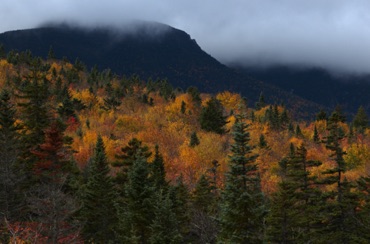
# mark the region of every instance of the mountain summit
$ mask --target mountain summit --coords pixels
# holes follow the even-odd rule
[[[66,57],[72,61],[77,58],[81,60],[89,67],[96,65],[100,69],[110,69],[117,74],[129,76],[135,74],[145,79],[150,78],[167,78],[173,86],[185,89],[190,86],[196,86],[202,91],[212,93],[228,90],[240,93],[247,98],[252,107],[262,91],[268,102],[284,103],[294,111],[298,116],[306,117],[319,110],[317,105],[276,87],[251,78],[241,73],[227,67],[219,62],[201,49],[196,42],[185,32],[163,24],[148,22],[143,22],[127,28],[88,28],[76,27],[64,25],[55,25],[33,29],[13,31],[0,34],[0,41],[8,51],[13,49],[21,51],[30,50],[34,55],[46,57],[51,46],[57,58]]]

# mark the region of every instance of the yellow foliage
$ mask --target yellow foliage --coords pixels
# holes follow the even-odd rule
[[[237,111],[239,110],[239,106],[241,101],[241,96],[238,94],[232,93],[228,91],[227,91],[217,94],[216,98],[220,101],[223,106],[228,112],[232,110]]]

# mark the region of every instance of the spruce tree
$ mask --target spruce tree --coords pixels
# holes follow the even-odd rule
[[[11,98],[9,92],[6,90],[2,90],[0,94],[0,219],[0,233],[4,233],[2,231],[6,226],[5,221],[12,221],[19,220],[20,215],[24,201],[23,196],[24,195],[21,191],[19,187],[23,177],[19,172],[17,165],[17,161],[19,160],[21,139],[20,134],[21,127],[16,124],[16,116],[15,118],[16,111],[15,107],[10,100]],[[0,241],[6,243],[4,239]]]
[[[99,135],[95,148],[90,167],[89,168],[87,183],[82,190],[82,207],[80,211],[80,217],[84,224],[82,231],[83,236],[86,241],[96,243],[106,243],[110,241],[115,242],[115,234],[116,226],[118,221],[115,206],[115,202],[116,196],[112,179],[110,175],[109,176],[110,171],[105,151],[105,147],[101,136]]]
[[[202,174],[197,183],[193,192],[192,197],[192,221],[191,219],[192,233],[196,234],[196,239],[203,243],[214,243],[216,239],[218,231],[218,227],[216,221],[218,212],[217,203],[217,197],[215,193],[214,188],[206,175]]]
[[[333,153],[330,156],[336,164],[332,167],[321,173],[326,176],[322,179],[322,184],[329,186],[336,187],[325,194],[325,198],[326,204],[323,213],[325,213],[325,221],[327,224],[324,229],[326,235],[322,237],[324,241],[333,241],[337,243],[349,243],[354,241],[356,224],[355,217],[356,202],[358,197],[351,189],[354,187],[352,183],[345,180],[344,175],[346,171],[346,164],[344,158],[345,152],[340,144],[344,138],[344,134],[339,123],[343,121],[343,117],[336,111],[334,111],[328,120],[327,127],[328,133],[327,137],[323,140],[327,149]]]
[[[155,190],[151,181],[149,173],[150,173],[149,166],[146,158],[143,154],[140,149],[136,153],[134,162],[128,172],[128,180],[125,186],[124,199],[125,205],[123,210],[120,215],[120,227],[122,235],[120,240],[125,243],[129,243],[133,240],[137,240],[141,243],[147,243],[151,235],[150,226],[154,217],[154,205],[153,201]]]
[[[231,146],[231,150],[232,154],[229,161],[229,169],[226,175],[225,188],[222,193],[220,220],[221,227],[220,242],[243,243],[262,243],[264,207],[263,195],[260,188],[260,179],[255,161],[258,156],[252,153],[253,146],[249,145],[250,137],[248,130],[248,126],[244,121],[244,117],[237,114],[235,123],[233,127],[233,136],[234,142]]]
[[[314,167],[320,166],[321,162],[306,159],[307,151],[303,145],[296,148],[291,144],[290,155],[279,162],[281,181],[278,185],[278,191],[272,195],[271,210],[268,219],[269,228],[268,229],[268,239],[273,242],[282,243],[308,243],[312,241],[316,242],[314,234],[315,234],[321,221],[317,214],[321,202],[319,201],[321,194],[317,187],[316,177],[310,175],[310,170]]]
[[[226,120],[227,117],[223,115],[224,111],[224,109],[220,101],[214,97],[213,97],[206,103],[208,104],[204,107],[202,109],[199,120],[200,122],[201,128],[206,131],[213,132],[220,134],[222,134],[226,133],[226,131],[224,127],[228,122]]]
[[[118,161],[113,162],[112,166],[120,168],[120,170],[117,174],[115,179],[118,184],[121,187],[123,187],[124,183],[127,182],[128,172],[130,168],[133,164],[136,159],[137,161],[137,158],[142,156],[146,159],[148,159],[151,155],[152,154],[147,146],[142,146],[142,142],[136,138],[134,138],[129,141],[127,146],[121,148],[121,153],[116,155],[115,156],[117,160]]]
[[[165,193],[161,190],[156,192],[154,196],[154,208],[153,212],[154,216],[152,223],[150,224],[150,228],[151,234],[149,238],[149,243],[155,244],[170,243],[168,244],[174,243],[172,244],[180,243],[183,238],[180,233],[179,226],[175,213],[173,211],[173,204],[168,194],[163,194]]]
[[[266,106],[266,105],[263,93],[261,91],[258,102],[255,104],[255,108],[257,111]]]
[[[316,125],[314,127],[314,131],[313,140],[315,143],[319,143],[320,142],[320,138],[318,133]]]
[[[180,112],[183,114],[185,114],[186,110],[186,104],[183,100],[181,103],[181,107]]]
[[[154,158],[150,166],[150,178],[156,190],[166,190],[168,186],[168,182],[166,180],[166,174],[164,164],[163,156],[160,154],[158,145],[155,146],[155,151]]]
[[[362,133],[364,132],[367,127],[368,129],[369,123],[369,118],[367,114],[366,113],[365,109],[361,106],[360,106],[352,122],[353,126],[358,132]]]
[[[200,142],[196,132],[193,132],[191,135],[189,145],[190,147],[194,147],[200,144]]]

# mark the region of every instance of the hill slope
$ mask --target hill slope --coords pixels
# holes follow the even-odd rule
[[[7,32],[0,35],[0,43],[3,43],[7,50],[16,49],[20,51],[31,50],[34,55],[46,57],[51,45],[57,58],[65,56],[73,61],[77,57],[90,67],[96,65],[101,69],[109,68],[117,74],[130,76],[136,74],[145,79],[149,77],[156,78],[168,78],[171,83],[184,89],[190,86],[196,86],[202,91],[213,93],[226,90],[239,92],[250,100],[250,107],[258,98],[262,90],[268,102],[284,102],[296,114],[301,117],[307,117],[318,111],[319,106],[315,104],[276,87],[248,77],[229,68],[219,62],[203,51],[187,33],[162,24],[146,23],[137,27],[135,31],[125,33],[106,28],[86,29],[65,26],[49,27]]]

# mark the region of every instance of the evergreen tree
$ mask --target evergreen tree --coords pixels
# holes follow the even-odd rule
[[[192,147],[194,147],[200,144],[200,142],[196,132],[195,131],[191,134],[189,146]]]
[[[220,134],[222,134],[226,133],[226,131],[224,127],[228,122],[226,120],[227,117],[223,115],[224,111],[223,107],[220,101],[214,97],[212,97],[207,103],[207,104],[204,108],[203,106],[200,116],[200,124],[202,129],[206,131],[213,132]]]
[[[218,227],[216,221],[218,212],[217,203],[217,198],[213,187],[208,177],[202,174],[197,183],[193,192],[192,203],[192,221],[191,219],[192,231],[190,231],[196,235],[196,239],[203,243],[214,243],[216,239],[218,231]]]
[[[328,119],[327,114],[322,108],[316,116],[316,121],[326,120]]]
[[[0,59],[2,59],[6,58],[6,53],[4,47],[4,45],[0,43]]]
[[[168,186],[168,184],[166,180],[166,172],[165,172],[163,156],[159,153],[159,148],[156,144],[155,149],[154,159],[151,164],[151,172],[150,177],[156,190],[165,190]]]
[[[186,104],[183,100],[181,103],[181,107],[180,112],[183,114],[185,114],[186,110]]]
[[[258,102],[255,104],[255,108],[257,111],[266,106],[266,105],[263,93],[261,91]]]
[[[116,196],[112,179],[109,174],[110,172],[105,151],[105,147],[101,136],[99,135],[95,148],[88,174],[87,182],[83,189],[82,198],[82,207],[80,211],[80,216],[84,224],[82,231],[85,240],[89,242],[98,243],[107,243],[110,241],[115,241],[115,234],[116,226],[118,221],[115,206],[115,202]]]
[[[202,100],[201,99],[199,90],[195,87],[192,86],[187,89],[187,93],[191,96],[192,100],[192,101],[196,106],[200,107],[201,105]]]
[[[298,137],[303,137],[303,135],[299,125],[297,123],[295,131],[295,136]]]
[[[45,137],[45,130],[50,124],[50,116],[49,91],[49,81],[45,78],[43,73],[40,70],[40,64],[35,63],[31,68],[31,72],[27,79],[18,89],[18,93],[17,95],[20,100],[18,104],[20,108],[21,116],[24,128],[24,134],[22,137],[22,152],[21,169],[29,181],[24,187],[32,186],[32,169],[37,159],[31,152],[32,150],[36,150],[38,145],[43,144]]]
[[[220,241],[224,242],[239,243],[262,243],[263,226],[264,206],[263,196],[260,187],[260,179],[255,161],[258,155],[251,154],[253,147],[249,145],[250,138],[247,125],[244,121],[244,117],[238,114],[233,130],[234,143],[231,147],[231,154],[229,164],[229,170],[226,175],[225,188],[222,195],[221,205],[220,222],[221,226]]]
[[[355,231],[357,224],[355,220],[356,199],[358,196],[351,190],[354,186],[344,178],[343,174],[346,172],[346,164],[344,158],[345,153],[341,145],[344,135],[343,131],[338,123],[343,122],[343,117],[335,110],[329,118],[327,125],[328,135],[324,140],[325,145],[328,150],[332,151],[331,157],[335,163],[334,167],[328,169],[321,173],[326,176],[321,183],[330,186],[335,186],[335,189],[326,193],[325,198],[326,202],[325,209],[321,212],[325,213],[325,221],[327,224],[324,229],[325,235],[322,237],[323,241],[327,241],[339,243],[349,243],[354,241],[355,235]]]
[[[16,111],[14,106],[10,100],[10,94],[6,89],[0,92],[0,233],[6,233],[3,231],[6,225],[5,221],[11,221],[18,220],[22,211],[23,202],[23,194],[19,188],[21,182],[23,177],[17,168],[17,162],[19,158],[21,141],[20,134],[21,127],[16,124],[16,116],[15,118]],[[5,239],[0,239],[0,241],[6,243],[7,236]],[[4,237],[0,234],[0,238]]]
[[[55,59],[55,55],[54,50],[52,46],[51,45],[48,52],[48,56],[47,57],[49,60],[54,59]]]
[[[139,148],[136,153],[134,162],[128,172],[128,180],[125,186],[125,192],[124,201],[125,203],[124,210],[120,217],[121,224],[122,242],[127,243],[131,243],[133,239],[137,240],[141,243],[147,243],[151,235],[150,226],[154,217],[154,205],[153,201],[155,190],[150,179],[149,172],[149,166],[146,159]]]
[[[142,146],[142,142],[136,138],[134,138],[129,141],[127,146],[121,148],[121,154],[118,154],[114,156],[118,159],[112,164],[115,168],[116,167],[120,168],[120,170],[117,174],[116,179],[117,183],[122,186],[127,180],[127,174],[130,168],[138,157],[142,156],[147,159],[151,156],[152,153],[150,152],[148,147],[146,146]]]
[[[319,143],[320,142],[320,138],[318,133],[316,125],[314,127],[314,131],[313,140],[315,143]]]
[[[353,119],[352,123],[354,128],[361,133],[363,133],[364,132],[367,127],[368,129],[369,123],[369,118],[367,114],[366,113],[365,109],[361,106],[360,106],[354,118]]]
[[[188,189],[186,185],[184,184],[182,174],[177,180],[176,184],[170,187],[169,194],[171,200],[173,204],[172,208],[177,220],[180,227],[180,232],[182,236],[186,239],[186,236],[188,236],[190,229],[190,212],[189,199],[190,197]]]
[[[259,140],[259,142],[258,147],[262,149],[263,148],[268,148],[267,142],[264,135],[262,134],[261,133]]]
[[[181,243],[182,237],[180,233],[179,228],[178,222],[175,214],[173,211],[173,204],[168,194],[164,194],[162,189],[155,194],[154,217],[153,221],[150,226],[151,235],[149,238],[149,242],[153,244],[158,244],[167,243],[172,244]]]
[[[320,208],[320,198],[321,194],[317,187],[316,177],[310,175],[310,170],[314,167],[320,166],[321,162],[306,159],[307,151],[303,145],[297,148],[291,144],[290,154],[279,163],[282,181],[279,183],[277,192],[273,194],[271,205],[271,210],[268,218],[269,226],[268,232],[269,240],[278,243],[304,243],[315,242],[315,234],[321,221],[317,214]]]

